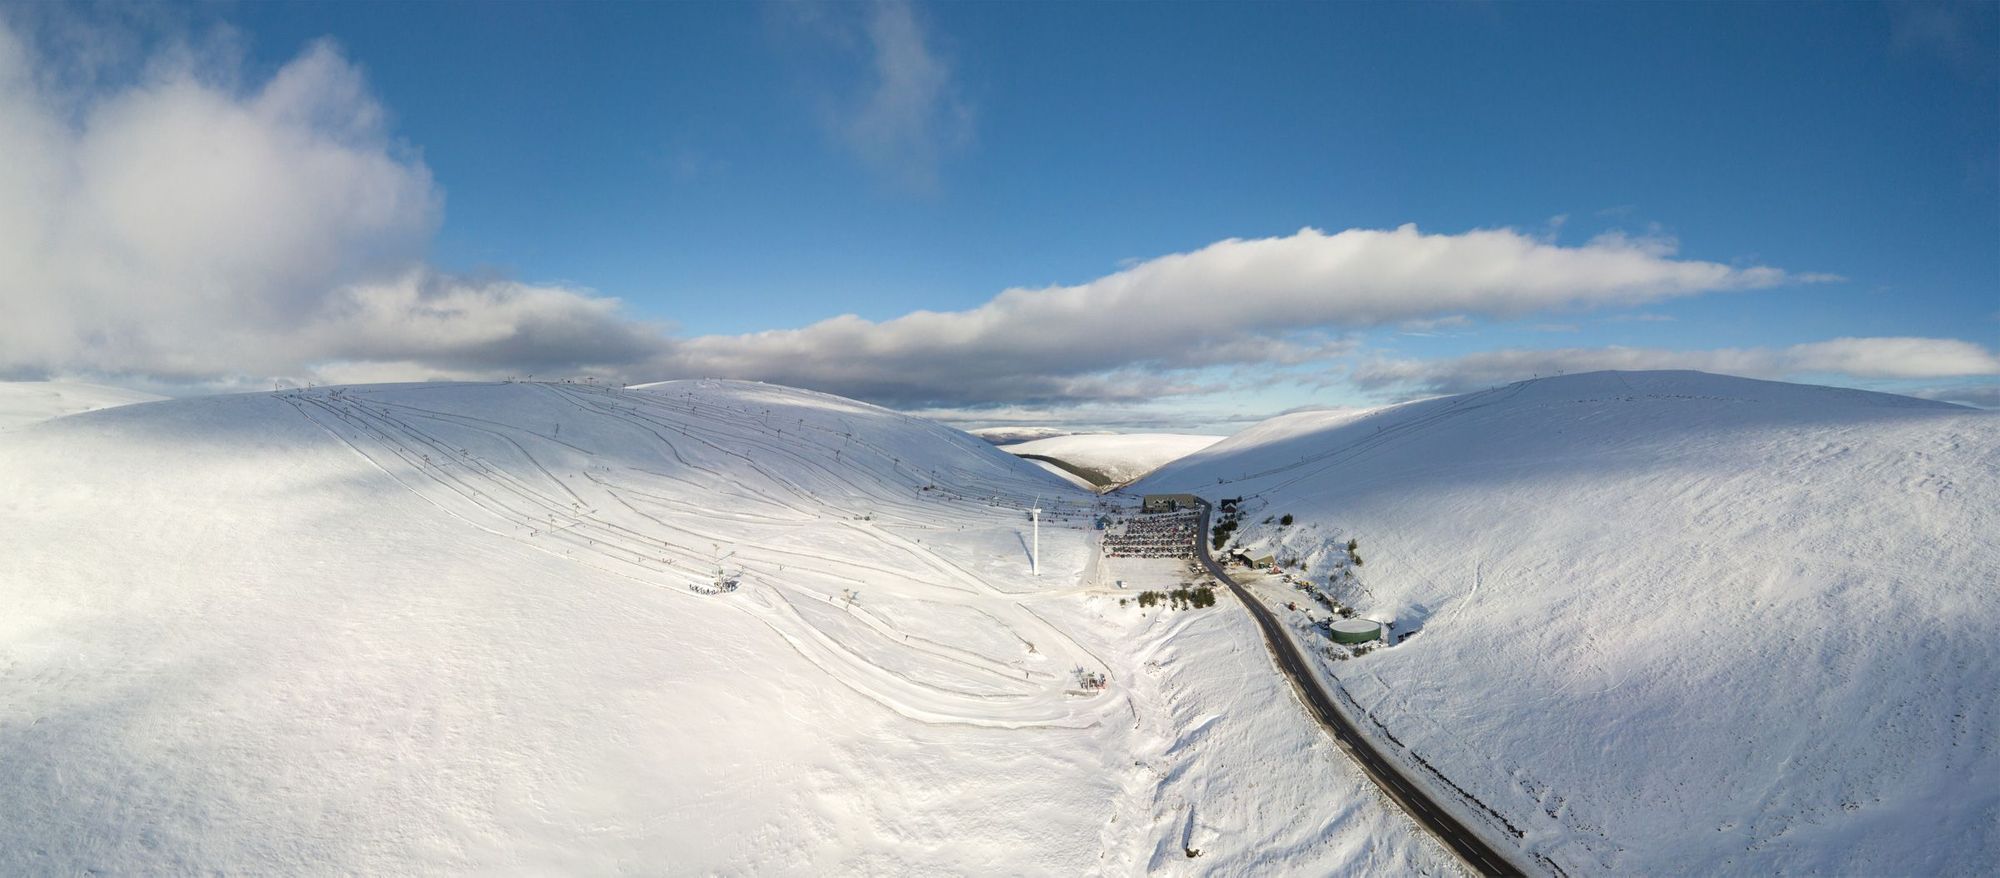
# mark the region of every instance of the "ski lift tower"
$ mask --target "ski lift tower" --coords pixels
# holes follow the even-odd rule
[[[1039,515],[1042,510],[1039,504],[1039,499],[1037,495],[1034,505],[1031,509],[1031,520],[1033,524],[1033,541],[1031,551],[1031,575],[1039,577],[1039,566],[1038,562],[1039,550]]]

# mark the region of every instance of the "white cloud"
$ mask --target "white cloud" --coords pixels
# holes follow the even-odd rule
[[[447,278],[425,267],[421,259],[441,211],[441,195],[422,161],[388,135],[385,113],[356,69],[329,43],[313,44],[262,84],[241,88],[231,54],[180,47],[158,54],[130,82],[82,90],[54,88],[35,49],[0,22],[0,209],[0,375],[86,373],[205,383],[243,378],[309,377],[327,363],[401,362],[416,370],[506,369],[537,365],[635,362],[666,347],[657,331],[619,319],[614,301],[560,288]]]
[[[602,368],[615,369],[645,362],[668,348],[663,328],[625,319],[617,299],[589,296],[570,289],[501,280],[479,281],[440,276],[418,268],[395,278],[343,288],[320,309],[307,331],[294,338],[319,360],[407,361],[483,375]]]
[[[1246,363],[1294,364],[1342,355],[1353,349],[1352,339],[1325,337],[1324,332],[1414,321],[1459,326],[1471,316],[1512,317],[1543,310],[1633,305],[1708,292],[1768,287],[1794,280],[1777,267],[1740,267],[1674,258],[1671,240],[1604,236],[1582,246],[1564,247],[1509,229],[1428,235],[1409,224],[1394,230],[1353,229],[1332,234],[1309,228],[1285,237],[1225,240],[1191,252],[1158,257],[1084,284],[1008,290],[974,309],[950,312],[921,311],[879,323],[848,314],[798,329],[691,339],[678,346],[666,363],[672,373],[757,377],[905,404],[1063,399],[1107,389],[1104,382],[1081,378],[1117,369],[1141,369],[1158,376],[1180,370]]]
[[[1786,373],[1831,373],[1867,378],[1920,378],[2000,374],[2000,356],[1972,342],[1954,339],[1897,337],[1842,338],[1790,347],[1784,350],[1782,359]]]
[[[916,9],[906,0],[879,0],[867,6],[863,31],[868,71],[858,92],[838,101],[830,114],[831,127],[843,145],[878,173],[912,189],[926,192],[936,187],[940,165],[947,156],[971,143],[973,128],[973,111],[958,93],[950,63],[934,48]]]
[[[1363,389],[1397,389],[1407,393],[1458,393],[1537,376],[1604,370],[1688,369],[1759,378],[1790,378],[1811,375],[1832,375],[1855,379],[1900,379],[2000,375],[2000,355],[1963,339],[1881,337],[1877,338],[1842,338],[1781,348],[1745,348],[1681,351],[1664,349],[1621,347],[1488,351],[1442,360],[1379,359],[1356,368],[1349,378]]]

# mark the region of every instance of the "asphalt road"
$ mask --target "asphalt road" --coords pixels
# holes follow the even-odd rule
[[[1288,676],[1308,710],[1333,736],[1338,746],[1360,766],[1364,773],[1421,826],[1450,848],[1467,866],[1484,875],[1513,876],[1525,874],[1434,801],[1424,790],[1408,780],[1399,767],[1385,758],[1338,710],[1294,642],[1286,635],[1272,611],[1229,576],[1211,556],[1209,546],[1211,506],[1203,500],[1202,526],[1197,537],[1199,558],[1208,571],[1230,588],[1255,618],[1280,669]]]

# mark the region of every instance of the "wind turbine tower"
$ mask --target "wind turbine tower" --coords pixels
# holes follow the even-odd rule
[[[1033,523],[1033,541],[1031,551],[1031,575],[1039,576],[1039,566],[1038,562],[1039,550],[1039,515],[1042,510],[1039,504],[1039,497],[1037,497],[1034,505],[1031,509],[1031,519]]]

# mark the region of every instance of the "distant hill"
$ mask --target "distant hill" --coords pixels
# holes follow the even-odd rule
[[[1049,461],[1099,487],[1123,484],[1139,478],[1163,465],[1221,441],[1224,437],[1208,435],[1135,433],[1129,434],[1104,434],[1090,433],[1062,436],[1000,446],[1003,450],[1015,455]]]
[[[1074,435],[1077,431],[1048,427],[990,427],[970,429],[966,432],[996,445],[1005,445],[1061,436]]]
[[[163,396],[120,388],[73,382],[0,382],[0,431],[67,415],[123,405],[162,400]]]
[[[1369,617],[1391,621],[1408,642],[1326,667],[1392,737],[1519,828],[1523,844],[1578,874],[1981,874],[2000,854],[2000,520],[2000,415],[1905,397],[1688,372],[1603,372],[1550,378],[1361,413],[1307,413],[1273,419],[1160,469],[1131,489],[1244,498],[1245,518],[1233,545],[1278,557]],[[1359,568],[1346,562],[1348,539],[1358,540]]]

